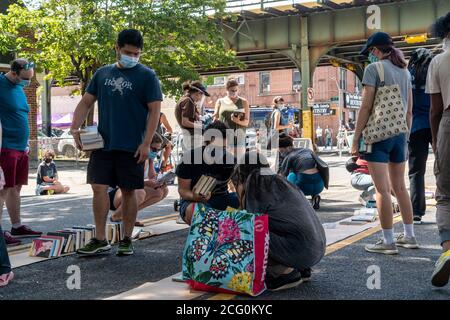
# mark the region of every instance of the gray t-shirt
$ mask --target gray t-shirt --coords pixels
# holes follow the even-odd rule
[[[411,76],[408,70],[400,68],[396,66],[389,60],[386,59],[381,61],[383,65],[385,77],[385,85],[388,86],[398,84],[400,87],[402,98],[405,110],[406,111],[408,107],[408,94],[412,87],[411,80]],[[366,67],[362,83],[365,86],[370,86],[378,88],[380,84],[380,79],[375,62]]]

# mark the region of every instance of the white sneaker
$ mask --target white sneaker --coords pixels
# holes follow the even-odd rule
[[[396,246],[402,247],[410,249],[416,249],[420,248],[420,247],[415,237],[409,238],[404,235],[405,234],[402,234],[398,235],[396,240],[395,241]]]
[[[182,216],[178,216],[177,220],[176,221],[177,224],[186,224],[186,222],[180,217]]]
[[[367,202],[366,201],[362,196],[359,196],[358,200],[360,204],[364,207],[366,207]]]
[[[378,241],[373,245],[367,245],[365,248],[366,251],[373,253],[380,253],[390,255],[398,254],[398,250],[395,244],[396,243],[389,244],[385,244],[383,240],[381,239]]]
[[[440,257],[436,263],[434,272],[433,273],[431,281],[433,286],[437,287],[441,287],[445,286],[448,282],[450,277],[450,250],[448,250],[440,256]]]

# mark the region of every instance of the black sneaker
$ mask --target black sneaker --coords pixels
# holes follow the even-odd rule
[[[321,197],[318,195],[312,197],[312,203],[313,207],[315,210],[319,210],[320,209],[320,205]]]
[[[300,270],[300,273],[302,278],[302,282],[307,282],[311,280],[312,269],[311,268],[307,268],[307,269]]]
[[[124,239],[120,241],[116,255],[121,256],[129,255],[133,255],[134,254],[134,250],[131,238],[127,237],[124,238]]]
[[[295,270],[288,274],[282,275],[281,275],[275,278],[268,276],[266,278],[266,285],[268,290],[271,291],[279,291],[281,290],[293,288],[297,286],[302,283],[302,276],[300,272],[296,270]]]
[[[420,216],[414,216],[413,218],[414,224],[422,224],[422,217]]]
[[[77,250],[77,254],[86,255],[93,255],[108,251],[112,248],[111,247],[107,240],[103,240],[101,241],[95,238],[92,238],[87,245]]]

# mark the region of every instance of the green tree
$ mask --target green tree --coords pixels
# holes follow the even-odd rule
[[[47,73],[48,77],[62,83],[68,76],[75,75],[80,79],[83,94],[94,72],[101,66],[115,61],[114,47],[117,34],[122,29],[131,27],[139,30],[144,34],[145,44],[142,62],[155,70],[161,79],[164,93],[173,96],[178,96],[181,92],[181,83],[186,80],[199,78],[198,69],[207,69],[225,65],[237,65],[242,66],[236,58],[234,52],[225,48],[221,31],[216,21],[224,17],[225,0],[50,0],[42,1],[38,9],[32,10],[18,4],[11,5],[6,14],[0,15],[0,52],[18,52],[36,62],[39,67]]]

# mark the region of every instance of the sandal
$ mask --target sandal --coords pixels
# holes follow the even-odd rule
[[[14,278],[14,274],[11,270],[9,273],[4,274],[0,276],[0,287],[3,287],[9,284],[9,282]]]

